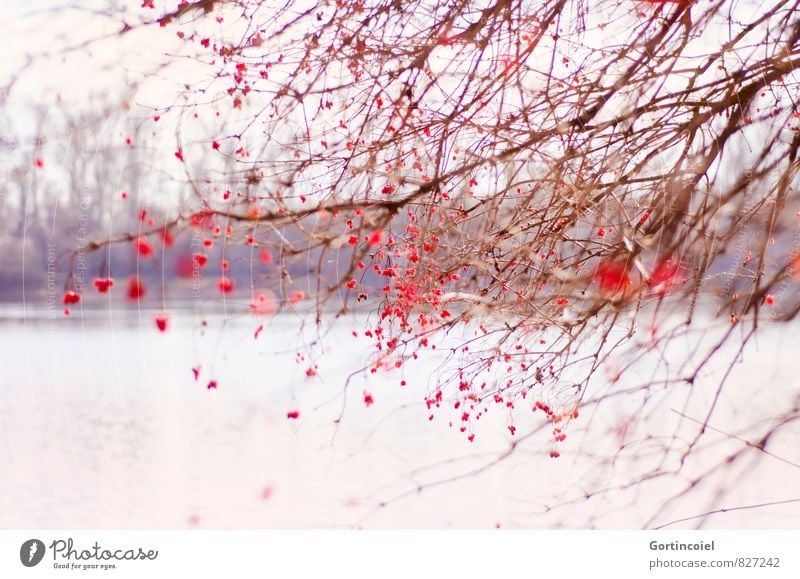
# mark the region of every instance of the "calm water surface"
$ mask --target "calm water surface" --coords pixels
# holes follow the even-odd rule
[[[0,324],[0,528],[187,528],[369,528],[488,527],[531,528],[573,527],[640,528],[704,512],[718,498],[728,506],[800,498],[800,431],[796,424],[783,429],[767,448],[779,459],[752,450],[739,471],[713,471],[695,491],[664,508],[664,502],[712,464],[742,448],[742,443],[711,431],[680,474],[621,489],[602,491],[645,478],[665,457],[652,449],[684,445],[695,431],[674,409],[706,409],[715,392],[713,380],[692,389],[658,390],[644,420],[636,420],[642,401],[621,396],[582,417],[555,461],[547,456],[551,445],[546,432],[529,436],[509,455],[508,415],[487,413],[472,445],[449,422],[447,411],[431,422],[423,400],[438,366],[435,358],[408,365],[405,374],[356,375],[344,389],[349,374],[369,359],[371,345],[350,335],[360,321],[343,319],[325,336],[317,359],[297,359],[319,335],[293,315],[273,317],[254,340],[258,319],[212,314],[202,318],[191,311],[173,312],[167,333],[157,332],[151,311],[90,311],[53,319],[44,311],[4,306]],[[786,393],[797,392],[800,364],[793,327],[770,328],[731,375],[715,426],[744,435],[792,406]],[[800,507],[794,502],[780,507],[749,509],[704,519],[704,527],[800,527]],[[537,426],[533,415],[517,421],[517,438]],[[375,405],[364,406],[363,391],[373,394]],[[300,420],[286,420],[287,410],[300,410]],[[319,375],[308,378],[305,369],[317,363]],[[693,347],[687,342],[675,351],[678,358]],[[211,379],[218,381],[216,391],[205,388]],[[196,382],[191,369],[200,366],[200,378]],[[696,527],[697,520],[675,526]],[[603,387],[624,388],[624,382]]]

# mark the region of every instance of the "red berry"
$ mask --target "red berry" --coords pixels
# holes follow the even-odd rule
[[[205,266],[207,262],[207,256],[202,253],[197,253],[192,256],[193,262],[199,269]]]
[[[155,317],[155,322],[157,327],[161,332],[165,332],[167,328],[167,324],[168,320],[167,316],[164,314],[160,314]]]
[[[672,287],[679,281],[677,279],[680,268],[680,264],[670,258],[662,258],[656,265],[652,274],[647,284],[655,291],[662,294],[669,292]]]
[[[155,252],[145,236],[140,236],[133,240],[134,245],[139,255],[145,258],[152,256]]]
[[[621,293],[627,293],[630,283],[630,279],[626,265],[619,262],[605,260],[596,267],[595,278],[599,285],[602,292],[611,296]]]
[[[71,305],[76,304],[81,300],[80,294],[73,291],[66,291],[62,298],[62,303],[65,305]]]
[[[267,289],[262,289],[254,291],[253,299],[251,306],[251,312],[256,315],[272,315],[276,313],[278,308],[275,296],[271,290]]]
[[[234,282],[229,278],[224,276],[219,278],[217,285],[219,290],[224,293],[231,293],[234,288]]]
[[[109,278],[95,278],[93,282],[99,293],[107,293],[110,288],[114,286],[114,282],[113,278],[107,277]]]
[[[146,287],[138,276],[132,276],[129,280],[127,291],[127,295],[129,299],[134,300],[140,300],[146,293]]]

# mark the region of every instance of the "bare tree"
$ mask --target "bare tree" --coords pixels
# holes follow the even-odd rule
[[[380,315],[365,330],[377,353],[365,371],[410,363],[439,344],[449,358],[432,386],[427,406],[460,409],[460,428],[470,440],[486,406],[525,407],[546,416],[540,426],[519,437],[512,413],[508,429],[521,441],[548,429],[554,456],[578,416],[622,394],[610,388],[649,351],[658,369],[623,393],[645,404],[657,389],[675,384],[690,390],[721,356],[729,369],[717,379],[712,403],[697,416],[682,415],[695,434],[678,450],[669,442],[647,478],[676,475],[710,429],[736,356],[765,323],[794,320],[798,312],[798,148],[800,144],[797,70],[800,66],[800,12],[797,1],[774,0],[758,6],[745,1],[623,0],[478,1],[378,0],[287,2],[200,0],[159,8],[146,0],[136,16],[124,15],[117,33],[101,40],[111,44],[138,35],[171,35],[179,48],[165,57],[157,73],[181,88],[137,97],[136,120],[174,131],[174,145],[153,162],[187,193],[181,207],[143,229],[91,240],[78,249],[88,253],[119,242],[146,256],[150,240],[164,232],[199,231],[208,243],[192,257],[197,268],[245,247],[249,265],[262,259],[272,264],[264,279],[239,281],[233,268],[216,280],[220,292],[249,296],[254,310],[267,308],[261,286],[277,293],[277,307],[313,299],[319,325],[326,311],[337,315],[363,306]],[[787,407],[781,416],[751,431],[742,452],[713,467],[723,473],[747,451],[767,452],[766,441],[800,417],[797,385],[786,391]],[[696,345],[680,364],[665,363],[666,345],[686,339]]]

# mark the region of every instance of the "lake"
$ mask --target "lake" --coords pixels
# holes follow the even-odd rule
[[[643,528],[670,524],[672,528],[797,528],[800,517],[800,431],[798,386],[797,325],[771,325],[745,352],[725,386],[708,429],[692,447],[699,426],[691,417],[704,418],[714,399],[723,367],[716,368],[693,385],[658,386],[625,394],[629,377],[615,382],[599,375],[586,395],[603,401],[586,407],[570,427],[557,459],[549,458],[552,443],[541,413],[515,410],[516,435],[508,431],[509,414],[493,410],[482,417],[473,443],[458,428],[459,410],[439,409],[433,421],[423,400],[432,390],[442,356],[431,355],[399,370],[353,375],[345,391],[348,376],[372,356],[370,342],[351,336],[364,322],[358,315],[340,319],[322,336],[303,316],[286,313],[265,321],[233,312],[174,309],[166,333],[156,330],[153,311],[129,309],[76,311],[69,317],[19,305],[4,305],[0,313],[0,528],[496,528]],[[691,355],[697,346],[689,335],[670,350],[669,361]],[[787,421],[769,440],[764,452],[747,445],[782,420]],[[630,380],[647,380],[649,362],[643,353],[643,367],[632,372]],[[733,507],[731,511],[700,517],[704,512]],[[365,391],[374,398],[374,404],[364,404]],[[316,363],[316,376],[306,373]]]

